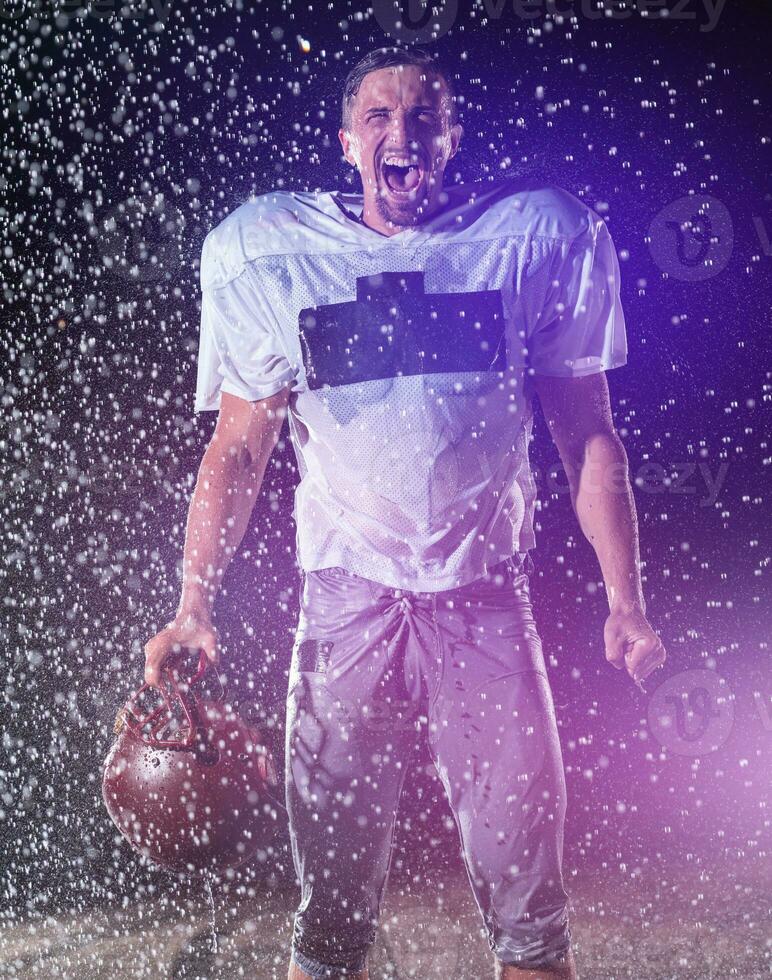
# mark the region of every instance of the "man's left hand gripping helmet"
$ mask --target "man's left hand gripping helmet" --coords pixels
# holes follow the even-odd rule
[[[134,849],[167,870],[216,873],[238,865],[250,858],[267,839],[270,822],[276,818],[275,802],[268,789],[278,784],[273,758],[258,729],[248,723],[221,697],[213,697],[198,690],[209,661],[202,651],[196,675],[187,682],[181,681],[173,662],[163,669],[159,690],[144,683],[119,711],[115,726],[117,736],[104,763],[102,795],[111,818]],[[160,698],[160,703],[152,708],[152,700]]]

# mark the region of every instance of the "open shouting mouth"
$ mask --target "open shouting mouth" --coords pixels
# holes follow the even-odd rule
[[[408,196],[419,188],[424,178],[425,171],[420,163],[411,161],[410,157],[393,155],[385,156],[380,167],[384,181],[390,192],[396,195]]]

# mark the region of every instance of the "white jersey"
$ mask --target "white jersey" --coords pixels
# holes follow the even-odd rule
[[[391,587],[423,592],[456,588],[484,575],[491,565],[534,546],[535,488],[527,458],[532,419],[528,379],[531,374],[577,377],[607,370],[627,361],[617,255],[604,221],[578,199],[556,187],[508,179],[446,187],[443,210],[423,224],[388,237],[361,223],[361,194],[284,191],[264,194],[240,206],[206,236],[201,259],[202,311],[195,411],[218,410],[222,390],[253,402],[290,386],[289,426],[300,475],[293,508],[298,562],[305,571],[338,566]]]

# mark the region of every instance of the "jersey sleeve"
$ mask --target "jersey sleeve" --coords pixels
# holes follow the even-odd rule
[[[544,305],[535,322],[527,342],[529,363],[536,374],[563,377],[581,377],[624,365],[627,359],[627,346],[625,322],[620,297],[620,270],[612,238],[603,220],[588,209],[587,227],[574,238],[562,241],[558,248]]]
[[[294,380],[295,372],[289,363],[279,341],[278,332],[272,325],[265,299],[248,265],[229,278],[218,274],[218,265],[211,238],[207,238],[202,251],[201,266],[201,311],[196,390],[194,412],[220,409],[222,391],[252,401],[269,397]]]

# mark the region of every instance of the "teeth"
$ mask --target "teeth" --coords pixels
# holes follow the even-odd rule
[[[417,167],[418,163],[410,160],[409,158],[401,157],[391,156],[384,159],[384,163],[390,165],[402,167],[409,167],[413,166]]]

